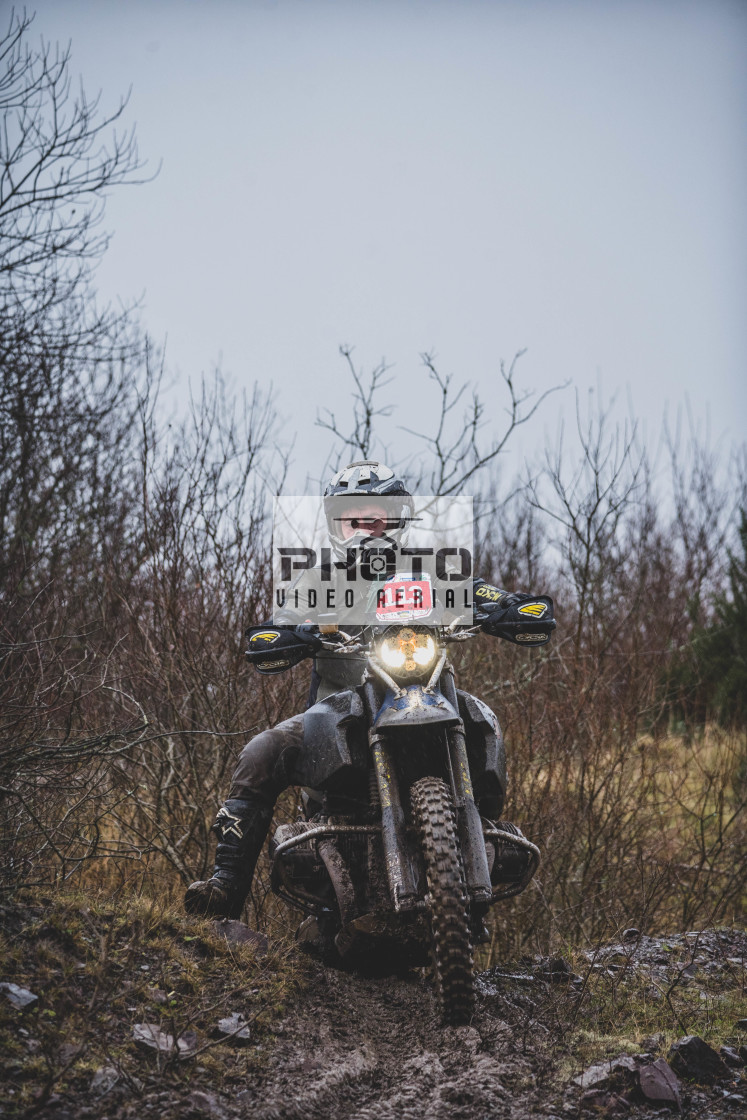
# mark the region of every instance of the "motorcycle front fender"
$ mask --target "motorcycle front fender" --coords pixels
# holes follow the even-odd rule
[[[462,720],[455,708],[441,693],[434,690],[427,691],[423,685],[410,685],[398,693],[388,690],[380,707],[374,718],[373,725],[376,731],[387,731],[410,730],[415,727],[439,725],[446,727],[460,725]]]

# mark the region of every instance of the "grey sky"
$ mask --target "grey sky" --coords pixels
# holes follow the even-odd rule
[[[745,200],[747,6],[718,0],[434,2],[168,0],[126,3],[39,0],[35,31],[73,43],[73,66],[90,94],[102,87],[106,105],[133,84],[128,120],[135,121],[142,154],[163,171],[153,183],[112,197],[107,220],[116,235],[99,275],[105,295],[145,296],[145,322],[157,339],[168,335],[168,360],[186,381],[221,359],[236,383],[274,382],[305,467],[320,469],[326,438],[311,427],[317,406],[350,389],[336,347],[349,342],[366,368],[386,356],[397,378],[388,395],[400,404],[384,432],[398,450],[428,385],[417,354],[432,349],[442,370],[474,381],[497,406],[497,362],[526,346],[521,379],[539,390],[570,378],[584,392],[599,381],[606,393],[622,391],[655,434],[665,404],[673,413],[688,396],[697,421],[709,412],[714,439],[742,440],[746,407]],[[552,427],[559,405],[552,404],[524,448]]]

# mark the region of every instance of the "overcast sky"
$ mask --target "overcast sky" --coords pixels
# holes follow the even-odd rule
[[[344,410],[349,383],[337,347],[349,343],[365,369],[386,357],[396,378],[387,395],[398,404],[383,433],[399,454],[412,442],[398,428],[422,414],[427,427],[429,391],[417,355],[432,350],[442,371],[476,383],[487,400],[490,425],[500,420],[499,360],[527,347],[520,369],[523,382],[540,390],[570,379],[584,397],[591,386],[629,399],[653,440],[665,406],[673,416],[688,398],[696,423],[709,418],[714,442],[741,441],[747,409],[746,324],[747,5],[716,0],[492,0],[396,0],[147,0],[38,0],[35,31],[49,39],[72,40],[74,73],[109,106],[132,84],[127,120],[136,123],[141,154],[161,170],[154,182],[113,195],[106,219],[115,236],[99,274],[99,287],[107,297],[144,296],[144,321],[158,341],[167,338],[167,360],[182,386],[219,361],[237,384],[275,384],[288,431],[298,430],[298,468],[319,471],[328,440],[313,424],[318,405]],[[555,397],[521,449],[553,436],[561,403]]]

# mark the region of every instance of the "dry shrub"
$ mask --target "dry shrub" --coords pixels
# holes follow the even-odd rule
[[[505,510],[503,522],[482,546],[483,555],[496,556],[497,577],[508,557],[513,587],[535,586],[532,573],[546,572],[542,584],[556,596],[558,631],[547,651],[521,652],[486,645],[465,655],[461,680],[493,705],[503,725],[509,754],[510,794],[508,812],[544,850],[543,865],[530,891],[495,917],[496,952],[516,952],[530,944],[549,952],[568,940],[577,944],[611,935],[626,925],[652,931],[720,920],[745,920],[747,843],[747,740],[744,728],[710,724],[673,728],[663,683],[671,656],[683,645],[723,579],[725,544],[734,525],[735,494],[719,484],[717,462],[696,443],[687,456],[671,451],[674,504],[655,491],[646,456],[629,435],[599,413],[578,425],[582,456],[555,453],[528,485],[533,517],[523,508]]]
[[[4,628],[7,637],[0,764],[5,802],[6,882],[65,879],[87,859],[137,860],[152,875],[157,867],[185,879],[208,868],[211,817],[225,792],[237,752],[251,734],[302,705],[294,680],[249,680],[243,665],[243,627],[261,615],[268,598],[266,495],[261,477],[270,466],[273,414],[269,402],[258,394],[238,410],[218,378],[192,407],[189,419],[164,442],[143,400],[136,460],[128,465],[136,481],[130,529],[138,548],[127,555],[110,552],[87,582],[90,555],[69,556],[70,566],[38,589],[29,575],[13,588]]]
[[[644,457],[601,416],[582,433],[585,467],[568,481],[561,455],[489,520],[480,546],[483,573],[509,586],[552,590],[557,600],[558,633],[547,650],[531,652],[484,637],[457,654],[459,683],[488,701],[500,716],[509,750],[510,796],[507,811],[544,850],[543,867],[526,895],[494,912],[495,954],[597,940],[627,925],[657,930],[743,916],[745,841],[745,731],[711,725],[672,729],[661,684],[670,652],[686,641],[692,620],[685,603],[704,602],[722,577],[730,503],[695,455],[702,486],[700,504],[689,486],[687,526],[656,497]],[[187,423],[162,433],[145,404],[140,410],[135,471],[138,479],[127,553],[109,552],[87,587],[85,558],[41,588],[16,590],[16,625],[26,641],[11,641],[3,682],[8,720],[0,756],[5,796],[6,885],[79,877],[172,896],[211,867],[213,812],[226,793],[236,754],[249,736],[305,707],[307,669],[268,679],[249,672],[243,661],[242,629],[265,615],[269,601],[268,523],[264,484],[272,460],[272,409],[259,394],[238,410],[217,378],[192,407]],[[270,893],[266,859],[260,862],[250,903],[253,923],[278,930],[287,919]],[[278,805],[277,820],[293,819],[299,806],[291,790]]]

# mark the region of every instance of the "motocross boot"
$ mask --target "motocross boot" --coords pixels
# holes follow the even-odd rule
[[[249,891],[256,863],[262,848],[272,817],[272,809],[257,798],[228,799],[219,810],[213,829],[219,837],[213,874],[207,881],[196,881],[189,886],[184,896],[184,906],[187,913],[221,918],[238,919]]]

